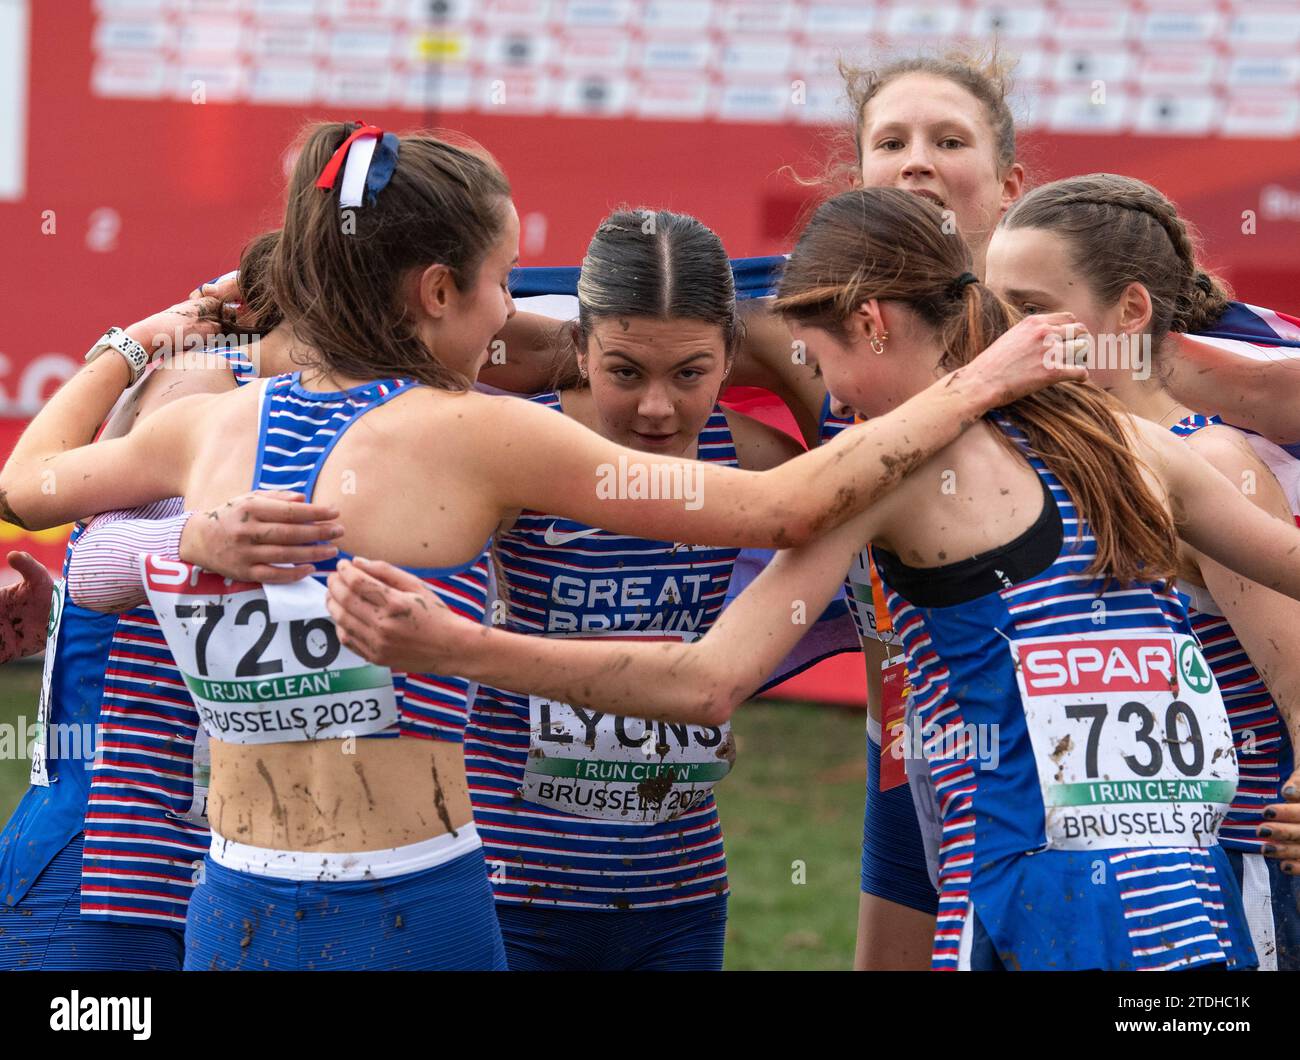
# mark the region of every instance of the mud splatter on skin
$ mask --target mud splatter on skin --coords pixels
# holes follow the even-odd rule
[[[923,451],[919,449],[915,449],[905,452],[900,452],[896,455],[883,453],[879,456],[886,473],[882,488],[893,484],[903,478],[922,463],[925,457]]]
[[[0,489],[0,519],[24,529],[30,529],[27,525],[13,510],[8,502],[6,490]]]
[[[858,491],[849,487],[841,487],[836,493],[835,500],[823,518],[817,521],[817,531],[821,530],[838,523],[844,514],[853,510],[857,506]]]
[[[353,768],[362,786],[370,808],[373,810],[375,805],[371,790],[365,777],[361,763],[353,762]],[[337,816],[338,809],[336,805],[335,816]]]
[[[633,663],[633,657],[629,654],[625,654],[619,656],[614,663],[612,673],[620,673],[628,668]]]
[[[272,817],[277,820],[283,825],[287,826],[287,813],[279,801],[277,791],[272,778],[263,761],[259,758],[256,762],[257,769],[262,778],[269,788],[272,800]]]
[[[293,791],[301,791],[303,796],[308,800],[319,817],[324,817],[325,815],[323,808],[315,799],[310,790],[306,785],[297,783],[292,786]]]
[[[458,835],[457,831],[453,828],[447,807],[445,797],[438,772],[436,762],[431,760],[431,769],[434,788],[434,794],[435,808],[447,832],[454,837]]]
[[[347,833],[342,831],[327,833],[324,827],[320,826],[317,830],[303,840],[304,847],[314,847],[338,839],[346,838]]]

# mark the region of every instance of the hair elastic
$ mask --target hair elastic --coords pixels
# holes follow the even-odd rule
[[[963,290],[967,285],[979,282],[978,277],[968,271],[963,273],[952,282],[947,289],[947,295],[952,299],[956,299],[962,297]]]

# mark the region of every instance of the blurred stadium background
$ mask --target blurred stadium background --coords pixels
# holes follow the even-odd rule
[[[449,126],[475,137],[498,157],[512,180],[523,223],[522,264],[576,264],[597,221],[617,203],[660,206],[695,213],[718,231],[734,257],[781,252],[815,193],[783,168],[815,176],[848,120],[835,60],[993,42],[1018,61],[1014,105],[1031,182],[1104,169],[1149,179],[1177,201],[1205,237],[1208,258],[1246,301],[1295,312],[1300,228],[1300,7],[1292,0],[933,0],[23,0],[0,0],[0,283],[5,309],[0,335],[0,446],[6,452],[27,418],[78,365],[81,353],[110,324],[125,324],[233,266],[246,239],[276,223],[291,138],[308,118],[365,119],[390,129]],[[731,967],[845,967],[851,958],[863,774],[861,713],[771,702],[748,707],[737,724],[742,766],[719,790],[733,870]],[[864,685],[860,659],[842,655],[784,687],[785,697],[861,707]],[[38,670],[17,664],[0,673],[0,725],[33,711]],[[57,569],[67,528],[30,535],[0,524],[0,546],[26,548]],[[0,763],[0,820],[7,817],[22,788],[27,764],[9,752]],[[806,862],[806,885],[790,883],[795,861]]]

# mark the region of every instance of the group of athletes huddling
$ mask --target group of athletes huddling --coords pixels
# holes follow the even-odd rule
[[[859,968],[1076,969],[1294,968],[1300,960],[1300,792],[1292,789],[1300,675],[1289,631],[1300,627],[1300,530],[1280,477],[1300,423],[1277,408],[1291,385],[1285,365],[1206,371],[1192,342],[1230,307],[1171,201],[1142,181],[1097,173],[1026,190],[1000,71],[970,60],[924,58],[847,74],[857,152],[854,188],[826,198],[801,231],[772,298],[738,305],[728,253],[702,220],[654,208],[617,210],[598,225],[583,262],[574,323],[516,312],[508,286],[520,232],[507,178],[480,147],[342,122],[310,127],[290,177],[283,226],[248,245],[237,274],[104,340],[30,424],[0,473],[2,517],[32,530],[77,521],[52,609],[39,718],[46,734],[92,725],[94,763],[39,747],[30,787],[0,839],[0,967],[40,969],[721,969],[729,892],[714,786],[737,764],[730,720],[827,607],[847,587],[868,662],[870,723],[857,963]],[[907,662],[906,726],[924,745],[904,784],[881,789],[880,664],[892,654]],[[763,386],[785,400],[811,447],[718,403],[728,383]],[[213,335],[233,325],[256,339],[148,367],[158,335]],[[726,604],[733,567],[742,548],[779,550],[752,584]],[[1151,359],[1083,367],[1100,335]]]

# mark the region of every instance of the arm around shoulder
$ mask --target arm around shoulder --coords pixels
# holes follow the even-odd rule
[[[195,442],[195,431],[216,396],[197,395],[178,400],[145,419],[129,434],[120,438],[69,448],[18,445],[0,473],[0,518],[30,530],[57,526],[107,510],[133,507],[184,493]]]

